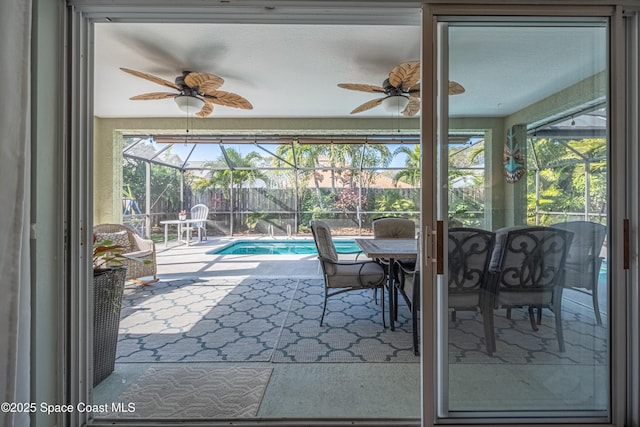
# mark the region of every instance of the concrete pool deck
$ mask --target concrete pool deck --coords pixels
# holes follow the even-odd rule
[[[304,255],[228,255],[206,254],[210,251],[238,240],[254,239],[254,237],[210,237],[206,240],[189,246],[179,244],[175,241],[170,241],[166,249],[163,244],[156,244],[158,271],[158,278],[163,279],[173,279],[191,277],[253,276],[264,277],[291,277],[304,278],[321,277],[316,254]],[[280,240],[283,238],[260,237],[260,240]],[[311,237],[300,237],[299,239],[309,240]],[[343,255],[344,259],[349,259],[349,255]]]
[[[240,240],[258,239],[268,241],[287,239],[286,236],[238,236],[236,237],[211,237],[207,240],[190,245],[179,244],[174,240],[165,248],[163,243],[156,244],[158,271],[158,277],[162,280],[167,280],[198,277],[222,277],[229,276],[287,278],[294,277],[303,279],[310,278],[322,278],[317,255],[227,255],[207,254],[207,252]],[[591,296],[583,293],[567,289],[564,294],[565,297],[587,308],[592,307]],[[602,315],[607,316],[606,310],[608,297],[606,281],[599,288],[599,298],[601,306]],[[336,240],[360,237],[361,236],[333,236]],[[352,259],[356,256],[343,254],[340,259]],[[311,240],[310,235],[291,238],[298,239]],[[360,260],[368,258],[361,256]]]

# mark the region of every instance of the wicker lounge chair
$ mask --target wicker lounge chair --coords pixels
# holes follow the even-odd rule
[[[102,224],[94,226],[93,233],[98,241],[109,240],[125,248],[123,255],[128,259],[124,261],[127,271],[126,279],[129,280],[151,276],[152,280],[135,280],[144,284],[152,283],[158,281],[156,276],[157,272],[156,253],[155,245],[152,240],[142,238],[131,228],[125,225],[119,224]]]

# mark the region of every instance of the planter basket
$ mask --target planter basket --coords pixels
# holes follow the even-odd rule
[[[93,284],[94,288],[94,338],[93,347],[94,387],[113,372],[115,365],[115,361],[121,308],[126,272],[127,268],[119,268],[94,272]]]

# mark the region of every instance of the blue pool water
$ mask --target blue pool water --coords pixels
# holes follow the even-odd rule
[[[240,240],[208,252],[206,254],[233,255],[311,255],[318,254],[313,240]],[[356,252],[360,250],[354,240],[333,240],[338,252]]]

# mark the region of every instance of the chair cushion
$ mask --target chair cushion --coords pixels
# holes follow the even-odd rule
[[[96,239],[99,242],[107,240],[112,242],[114,245],[118,245],[122,247],[124,252],[126,252],[130,250],[132,246],[130,240],[128,233],[125,229],[121,231],[113,232],[101,232],[95,233]]]
[[[574,233],[574,238],[571,245],[570,250],[567,257],[567,262],[579,262],[584,259],[591,255],[594,248],[594,244],[587,239],[586,239],[584,235]]]
[[[412,220],[404,218],[381,218],[373,221],[372,225],[374,237],[381,238],[415,238],[415,224]]]
[[[150,256],[154,252],[151,250],[139,250],[141,251],[136,251],[123,254],[123,256],[130,258],[141,258]]]
[[[321,221],[314,221],[313,227],[314,235],[319,255],[330,260],[330,261],[337,262],[338,260],[338,255],[333,242],[329,226],[325,223]]]
[[[527,228],[527,226],[518,225],[520,226],[516,226],[506,227],[496,230],[495,234],[496,236],[495,245],[491,255],[491,258],[489,266],[489,271],[494,272],[498,269],[506,241],[509,230],[517,230]]]
[[[502,291],[498,296],[497,302],[498,306],[534,306],[538,305],[543,306],[550,305],[552,301],[553,292],[549,289],[548,291],[536,292],[508,292]]]
[[[565,273],[563,286],[569,288],[575,287],[576,288],[582,288],[590,290],[594,289],[597,284],[598,276],[602,260],[600,258],[596,258],[590,263],[583,263],[585,264],[565,262]],[[593,270],[598,270],[597,273]]]
[[[570,221],[572,222],[559,223],[551,225],[551,227],[562,229],[573,233],[573,237],[567,258],[567,262],[581,263],[586,259],[592,260],[596,257],[599,257],[606,234],[606,226],[597,223],[586,221]]]
[[[415,274],[407,273],[405,274],[404,275],[404,280],[402,290],[405,294],[411,301],[413,297],[414,287],[416,284],[418,276],[418,274]]]
[[[474,308],[480,305],[480,292],[456,293],[451,293],[451,291],[448,295],[448,306],[451,308],[457,308],[459,311],[463,308]]]
[[[327,286],[331,288],[354,287],[368,287],[377,285],[383,282],[385,277],[384,269],[378,264],[374,262],[356,262],[358,263],[338,264],[327,264]]]

